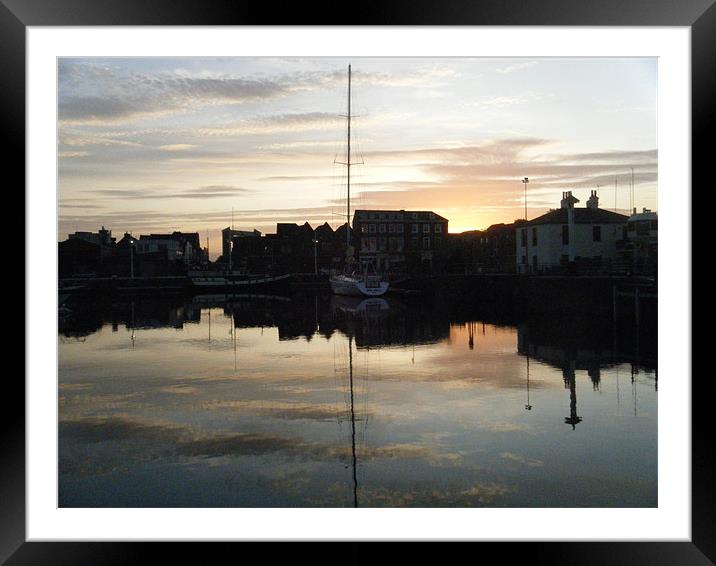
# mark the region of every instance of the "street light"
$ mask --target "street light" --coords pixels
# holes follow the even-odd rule
[[[528,176],[523,178],[522,182],[524,185],[524,200],[525,212],[524,216],[525,224],[525,273],[529,273],[529,232],[527,224],[527,185],[529,182]]]
[[[318,273],[317,264],[317,247],[318,241],[317,239],[315,229],[314,232],[313,242],[314,246],[314,272],[317,276]]]
[[[134,276],[134,268],[133,255],[134,243],[135,243],[134,239],[130,237],[130,276],[133,280]]]

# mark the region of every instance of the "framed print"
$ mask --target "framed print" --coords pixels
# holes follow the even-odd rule
[[[90,4],[2,1],[7,131],[16,139],[9,162],[19,164],[25,139],[26,280],[26,384],[9,384],[26,409],[5,419],[2,554],[11,563],[138,560],[147,541],[493,542],[507,556],[558,562],[710,563],[714,558],[713,457],[705,421],[710,382],[691,378],[691,184],[706,175],[701,154],[712,113],[715,9],[709,2],[583,5],[545,0],[537,13],[518,4],[394,3],[367,8],[349,21],[325,20],[314,6],[273,14],[250,5]]]

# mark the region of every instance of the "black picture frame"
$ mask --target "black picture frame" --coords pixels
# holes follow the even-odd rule
[[[691,28],[692,100],[692,184],[707,187],[714,183],[707,176],[707,134],[711,133],[716,95],[716,7],[713,0],[603,0],[596,2],[581,0],[441,0],[408,0],[367,3],[344,10],[335,4],[284,3],[280,6],[245,1],[133,0],[0,0],[0,66],[3,133],[11,143],[5,155],[24,185],[25,117],[25,35],[27,26],[148,25],[305,25],[444,25],[685,26]],[[716,497],[713,441],[708,420],[713,380],[707,373],[692,381],[692,537],[690,542],[578,542],[482,543],[498,553],[500,561],[524,558],[532,563],[599,564],[712,564],[716,559],[716,523],[714,516]],[[163,560],[170,560],[174,553],[184,560],[196,559],[206,563],[226,552],[225,544],[203,545],[128,542],[124,543],[25,542],[25,387],[14,372],[5,372],[5,407],[15,406],[15,411],[3,410],[2,447],[0,454],[0,559],[10,564],[107,564],[148,561],[151,549],[161,551]],[[304,554],[312,560],[321,559],[310,545],[285,544],[294,561]],[[368,558],[375,543],[351,543],[353,556]],[[464,548],[437,548],[442,562]],[[424,547],[410,546],[423,557],[429,556]],[[334,560],[339,557],[322,549],[320,554]],[[691,193],[690,187],[681,187],[686,199]],[[675,331],[691,333],[691,327]],[[690,374],[673,378],[691,379]],[[31,327],[25,335],[31,340]],[[24,294],[26,303],[33,298]]]

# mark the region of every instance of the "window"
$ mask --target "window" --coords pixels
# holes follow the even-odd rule
[[[434,228],[434,232],[437,234],[442,232],[442,225],[440,224],[435,224]]]
[[[523,255],[522,254],[521,259],[522,264],[526,264],[526,255]]]
[[[423,249],[429,249],[430,247],[430,238],[428,237],[424,237],[423,240]]]
[[[568,225],[563,225],[562,228],[562,241],[563,245],[568,245],[569,243],[569,229]]]
[[[368,225],[364,224],[362,224],[361,227],[361,232],[363,233],[367,233],[368,231]]]
[[[387,249],[387,238],[385,237],[380,237],[379,240],[379,251],[386,251]]]
[[[419,225],[417,224],[412,224],[412,232],[413,234],[417,234],[419,231]]]
[[[404,225],[402,224],[398,224],[396,228],[397,233],[404,233]]]
[[[384,224],[380,224],[379,227],[379,232],[382,233],[386,233],[386,225]]]
[[[535,227],[533,227],[532,232],[532,244],[533,246],[537,246],[537,228]]]
[[[593,242],[601,242],[601,226],[593,226]]]
[[[392,223],[388,225],[389,233],[395,233],[396,226]]]
[[[430,225],[428,224],[424,224],[423,227],[423,233],[430,233]]]
[[[526,246],[527,230],[525,229],[523,229],[520,231],[521,235],[521,246],[524,247]]]
[[[376,231],[376,225],[374,224],[370,224],[369,227],[369,232],[371,233],[375,233]]]
[[[416,236],[412,236],[414,237],[411,237],[411,244],[412,248],[417,248],[418,246],[418,239]]]

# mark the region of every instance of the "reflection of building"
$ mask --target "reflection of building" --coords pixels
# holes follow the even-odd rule
[[[575,366],[574,362],[571,362],[563,368],[563,377],[565,385],[565,388],[569,388],[570,392],[570,415],[564,419],[565,424],[571,425],[573,430],[575,429],[576,425],[583,420],[582,417],[577,416],[576,378],[575,380]]]
[[[184,324],[200,322],[201,308],[176,297],[172,298],[145,300],[120,299],[114,296],[111,300],[75,301],[68,299],[65,304],[70,305],[70,314],[59,321],[59,331],[63,336],[72,337],[86,336],[98,331],[106,324],[111,324],[113,331],[117,331],[122,324],[128,329],[148,329],[169,327],[178,329],[183,328]]]
[[[435,269],[438,256],[443,252],[448,230],[448,220],[432,211],[356,210],[353,219],[353,229],[356,233],[359,257],[362,263],[371,263],[378,269],[386,271],[412,272],[419,271],[430,272]]]
[[[577,208],[573,205],[580,201],[568,191],[563,194],[559,208],[527,222],[526,226],[517,229],[516,250],[516,262],[517,270],[523,273],[527,271],[534,273],[559,271],[569,266],[579,266],[582,270],[597,271],[609,271],[617,258],[617,243],[622,237],[622,228],[626,225],[627,216],[599,208],[596,190],[592,192],[585,208]]]

